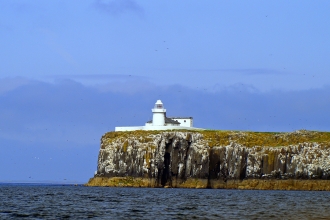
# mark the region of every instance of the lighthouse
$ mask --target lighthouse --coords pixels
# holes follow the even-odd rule
[[[152,124],[154,126],[165,126],[166,109],[164,109],[163,102],[162,104],[161,100],[157,100],[153,109],[152,110],[153,115]]]
[[[115,127],[115,131],[125,131],[146,130],[171,130],[175,129],[188,130],[204,130],[201,128],[197,128],[193,127],[193,118],[191,117],[167,117],[166,114],[166,110],[161,100],[157,100],[152,111],[152,120],[147,121],[144,126],[137,126],[119,127]]]

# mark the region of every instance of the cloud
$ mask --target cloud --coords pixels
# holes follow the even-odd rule
[[[295,75],[291,72],[287,71],[284,69],[278,69],[256,68],[155,68],[153,69],[148,69],[151,71],[170,73],[178,75],[178,73],[183,73],[191,75],[197,75],[202,74],[207,78],[219,76],[225,76],[231,79],[235,78],[237,76],[242,77],[246,76],[247,77],[254,76],[252,77],[274,76],[278,76],[285,77],[291,75]]]
[[[233,84],[229,86],[225,86],[221,85],[218,83],[216,83],[213,87],[208,89],[208,91],[213,92],[219,93],[224,92],[235,92],[252,93],[260,93],[260,89],[259,91],[255,86],[249,84],[237,83]]]
[[[180,85],[162,86],[150,84],[144,89],[142,81],[135,82],[140,85],[133,89],[134,82],[124,82],[117,85],[106,84],[93,87],[84,85],[71,80],[65,80],[54,83],[27,80],[22,83],[20,78],[14,78],[10,80],[13,85],[10,89],[4,90],[0,96],[0,141],[2,149],[0,156],[3,167],[9,167],[5,170],[0,170],[0,181],[7,179],[11,180],[18,179],[29,180],[27,174],[32,176],[36,180],[62,180],[69,177],[83,182],[93,175],[96,165],[100,137],[106,132],[113,130],[115,126],[142,125],[152,117],[151,109],[157,99],[161,99],[165,105],[168,116],[194,116],[194,126],[203,128],[227,130],[278,131],[290,131],[301,129],[330,131],[330,104],[328,96],[330,92],[330,86],[316,89],[297,91],[276,91],[266,92],[252,91],[249,86],[241,85],[212,92],[191,89]],[[0,85],[5,85],[8,79],[1,79]],[[103,90],[98,86],[110,87]]]
[[[138,14],[141,15],[143,14],[143,8],[133,0],[96,0],[94,3],[94,7],[100,10],[108,13],[112,15],[116,15],[126,13],[130,11]]]
[[[254,68],[245,68],[241,69],[223,69],[219,71],[225,72],[236,73],[240,74],[255,75],[267,75],[271,74],[272,75],[285,74],[284,72],[277,70],[272,69]]]
[[[137,125],[144,124],[151,116],[150,110],[156,99],[162,99],[168,109],[168,115],[186,115],[195,117],[196,126],[215,129],[224,129],[266,131],[290,131],[304,128],[314,130],[330,130],[330,119],[326,117],[330,109],[330,102],[328,102],[328,94],[330,94],[330,87],[298,91],[279,91],[261,92],[248,85],[235,85],[210,92],[206,90],[197,90],[178,85],[162,86],[139,80],[126,81],[100,84],[93,86],[86,86],[71,80],[58,81],[54,84],[36,81],[18,79],[4,79],[0,81],[0,85],[8,84],[8,88],[3,90],[0,99],[2,104],[0,108],[1,134],[3,138],[24,139],[30,137],[45,141],[66,141],[67,137],[78,143],[84,142],[91,143],[98,135],[119,125]],[[86,134],[80,138],[81,133]]]
[[[65,78],[69,79],[78,80],[102,80],[103,83],[104,81],[105,80],[121,80],[142,79],[146,80],[149,77],[135,75],[131,75],[115,74],[84,74],[66,75],[61,75],[57,74],[59,75],[52,75],[47,77],[50,78],[54,78],[61,79],[59,78],[65,79]]]
[[[208,73],[206,72],[212,73],[216,72],[223,73],[232,73],[236,74],[253,75],[272,75],[287,74],[287,72],[274,69],[258,68],[250,68],[232,69],[221,68],[217,69],[192,69],[188,71],[192,71],[203,72]]]
[[[121,93],[126,94],[131,94],[131,95],[139,93],[148,92],[156,89],[156,85],[151,83],[147,81],[135,80],[128,80],[130,81],[120,82],[112,82],[100,84],[96,85],[98,91],[105,92]]]
[[[155,87],[154,83],[150,83],[150,77],[135,75],[110,74],[87,74],[81,75],[56,75],[48,76],[43,79],[51,79],[59,83],[67,81],[78,82],[90,87],[92,86],[94,88],[98,91],[103,92],[118,92],[122,93],[131,94],[143,91],[149,90]]]
[[[12,90],[13,90],[23,85],[30,83],[30,80],[29,80],[25,78],[19,77],[16,77],[12,78],[6,78],[0,79],[0,95]]]

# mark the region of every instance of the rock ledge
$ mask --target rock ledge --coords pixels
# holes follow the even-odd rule
[[[110,132],[103,135],[98,160],[97,173],[89,181],[86,186],[145,187],[165,187],[198,188],[252,189],[308,190],[330,190],[330,145],[330,134],[325,132],[318,132],[298,131],[291,133],[263,133],[241,132],[203,131],[160,131],[144,132]],[[259,141],[271,146],[259,146]]]

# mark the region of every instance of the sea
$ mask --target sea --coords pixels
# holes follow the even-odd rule
[[[155,188],[122,188],[100,187],[85,187],[81,185],[25,184],[0,184],[0,219],[119,219],[301,219],[330,219],[330,192],[320,191],[279,191],[245,190],[201,189]]]

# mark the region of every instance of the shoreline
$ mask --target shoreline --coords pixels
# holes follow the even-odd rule
[[[270,190],[316,190],[330,191],[330,133],[322,132],[299,131],[290,133],[269,133],[206,131],[195,132],[187,131],[164,132],[154,131],[146,132],[137,131],[133,132],[108,132],[102,136],[100,149],[98,157],[97,170],[94,176],[84,185],[89,186],[133,187],[168,188],[188,188]]]
[[[159,188],[180,188],[203,189],[229,189],[252,190],[291,190],[298,191],[296,190],[307,191],[330,191],[330,180],[310,179],[259,179],[229,180],[225,181],[215,179],[213,180],[193,178],[189,178],[184,181],[173,181],[163,186],[157,184],[157,179],[153,178],[129,177],[93,177],[83,186],[92,187],[114,187]]]

